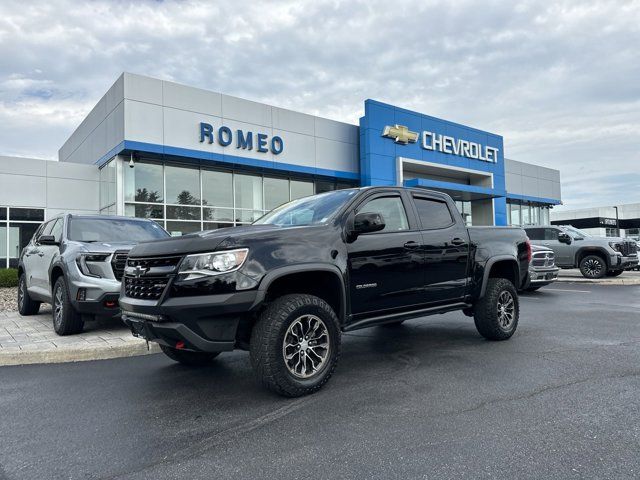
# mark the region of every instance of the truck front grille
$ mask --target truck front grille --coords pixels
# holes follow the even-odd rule
[[[137,277],[124,276],[125,286],[125,295],[132,298],[157,300],[161,297],[168,283],[169,279],[168,277]]]
[[[532,266],[537,267],[553,267],[555,263],[554,254],[553,252],[533,252]]]
[[[175,266],[179,263],[182,258],[181,256],[173,256],[169,257],[160,257],[138,258],[129,258],[127,261],[127,265],[132,267],[141,266],[142,268],[163,267]]]
[[[638,253],[637,252],[637,246],[636,242],[624,241],[621,246],[621,252],[623,256],[627,256]]]
[[[157,300],[162,296],[182,257],[180,256],[165,257],[128,258],[126,262],[126,266],[124,278],[124,291],[126,296],[131,298]],[[140,275],[130,274],[131,269],[135,273],[138,269],[141,273]]]
[[[111,263],[112,269],[116,280],[121,281],[127,261],[128,251],[121,250],[114,252]]]

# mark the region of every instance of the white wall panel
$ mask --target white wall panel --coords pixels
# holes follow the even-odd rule
[[[163,84],[163,106],[168,107],[175,108],[217,117],[222,117],[222,98],[221,94],[197,88],[190,87],[171,82],[165,81]]]
[[[163,130],[162,107],[158,105],[129,100],[125,100],[125,140],[149,143],[163,145]],[[194,128],[196,136],[198,130]]]

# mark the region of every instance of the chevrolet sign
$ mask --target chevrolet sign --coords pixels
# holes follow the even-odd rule
[[[497,163],[499,149],[478,143],[460,139],[427,131],[422,131],[422,138],[421,147],[426,150],[436,151],[440,152],[493,163]],[[407,126],[397,125],[385,127],[381,136],[394,139],[396,143],[405,145],[409,143],[416,143],[419,133],[410,131]]]

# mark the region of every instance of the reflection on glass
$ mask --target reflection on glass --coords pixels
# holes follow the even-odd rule
[[[19,258],[21,250],[29,243],[35,232],[41,225],[37,223],[9,223],[9,249],[10,267],[14,264],[13,260],[17,260]]]
[[[264,208],[267,210],[271,210],[284,203],[289,202],[289,181],[286,179],[270,178],[264,177],[264,201],[265,203]]]
[[[199,169],[195,168],[188,168],[169,166],[165,167],[167,198],[167,203],[183,205],[200,205],[200,190]]]
[[[291,196],[291,200],[293,200],[313,195],[314,193],[314,187],[312,182],[299,181],[295,180],[291,180],[290,184]]]
[[[235,192],[235,204],[236,208],[250,209],[255,210],[262,210],[262,178],[256,176],[244,175],[234,174]]]
[[[335,182],[331,181],[316,181],[315,186],[315,192],[319,194],[320,193],[322,193],[335,190],[336,189]]]
[[[171,221],[167,221],[166,230],[173,236],[179,236],[200,231],[200,222],[187,222]]]
[[[204,222],[204,226],[203,230],[213,230],[217,229],[233,227],[233,223],[220,223],[208,222]]]
[[[226,221],[233,222],[234,218],[233,209],[229,208],[211,208],[205,207],[203,210],[203,216],[205,221],[207,220]]]
[[[136,201],[154,203],[160,203],[164,200],[163,191],[163,166],[161,165],[136,162],[135,168],[125,168],[125,201]]]
[[[7,248],[7,226],[0,226],[0,268],[6,268]]]
[[[9,214],[10,220],[27,221],[37,221],[41,222],[44,221],[44,209],[15,208],[10,208]]]
[[[232,174],[227,172],[222,172],[202,170],[202,183],[203,205],[209,205],[217,207],[233,207],[233,191]]]
[[[167,205],[166,208],[166,219],[191,220],[200,220],[201,215],[201,211],[200,207],[178,206],[171,206]]]
[[[520,226],[522,225],[520,215],[520,205],[518,204],[512,203],[511,205],[510,203],[511,217],[511,224],[515,226]]]
[[[236,209],[236,213],[235,217],[237,222],[246,223],[250,223],[258,219],[264,215],[263,211],[242,210]]]
[[[159,219],[164,218],[162,205],[146,204],[125,204],[125,215],[130,217],[147,218]],[[108,208],[106,214],[110,214]]]

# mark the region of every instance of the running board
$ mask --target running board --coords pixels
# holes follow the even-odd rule
[[[400,312],[372,317],[359,320],[343,328],[343,331],[346,332],[368,327],[378,325],[425,316],[450,312],[472,307],[471,303],[459,302],[453,304],[436,306],[405,312]]]

